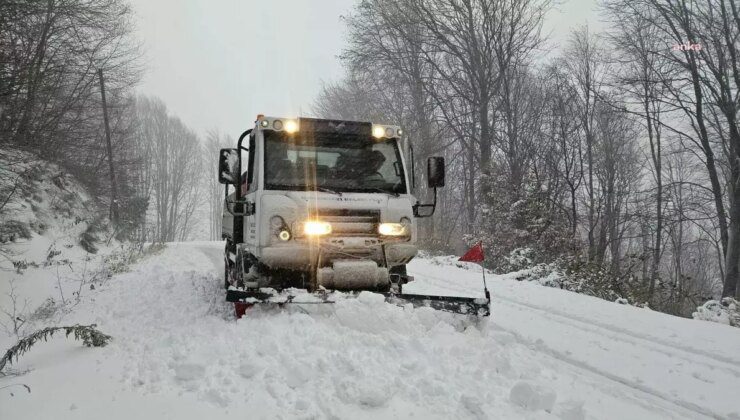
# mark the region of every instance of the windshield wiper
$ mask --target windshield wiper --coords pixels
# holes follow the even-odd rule
[[[266,189],[276,189],[296,191],[313,191],[309,188],[313,188],[317,191],[325,192],[341,196],[342,192],[334,190],[329,188],[318,186],[312,186],[289,184],[274,184],[268,183],[266,185]]]
[[[387,194],[391,195],[395,197],[399,197],[400,195],[399,193],[394,191],[390,191],[385,189],[374,187],[370,188],[364,189],[365,190],[373,191]]]
[[[270,183],[266,183],[265,185],[265,189],[270,190],[293,190],[291,191],[299,190],[303,188],[301,185],[279,184]]]
[[[324,187],[317,186],[315,187],[317,191],[325,192],[335,194],[341,196],[342,196],[342,192],[341,192],[331,189]]]

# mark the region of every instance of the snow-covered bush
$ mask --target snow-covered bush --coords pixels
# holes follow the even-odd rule
[[[0,223],[0,243],[14,242],[19,239],[27,239],[31,238],[31,230],[28,224],[21,221],[13,220],[8,220]]]
[[[618,304],[625,305],[629,305],[629,301],[627,299],[623,298],[617,298],[614,302]]]
[[[106,272],[104,277],[109,277],[114,274],[122,273],[128,271],[131,265],[139,261],[146,256],[159,254],[165,249],[166,245],[153,243],[147,246],[140,244],[127,243],[121,245],[120,248],[111,253],[104,258],[103,264],[103,268]]]
[[[560,257],[574,252],[576,248],[569,228],[568,217],[560,208],[554,207],[548,190],[535,179],[526,179],[521,190],[513,190],[505,168],[493,168],[489,179],[485,180],[489,190],[488,199],[481,207],[482,225],[484,231],[475,237],[466,238],[467,242],[472,243],[482,240],[486,253],[486,266],[500,273],[518,271],[540,263],[550,263]]]
[[[697,311],[692,314],[692,317],[699,320],[715,322],[733,326],[740,327],[740,302],[730,297],[725,297],[719,301],[715,300],[709,300],[702,305],[697,307]]]
[[[562,272],[563,276],[561,283],[561,287],[568,290],[601,298],[606,300],[613,301],[619,298],[626,298],[619,289],[618,285],[615,280],[605,268],[597,264],[581,260],[577,258],[564,258],[557,261],[557,265]]]
[[[555,280],[560,277],[557,266],[553,264],[547,264],[541,263],[530,267],[515,271],[509,274],[514,279],[520,281],[537,281],[541,284],[553,287],[561,288],[560,283]],[[545,281],[546,278],[549,278],[554,281]]]
[[[517,267],[521,269],[532,266],[533,262],[534,250],[528,246],[524,248],[517,248],[511,251],[508,257],[504,257],[507,263],[511,268]]]
[[[633,275],[622,278],[615,277],[606,269],[597,264],[584,261],[574,257],[562,257],[551,263],[540,263],[510,273],[506,276],[519,281],[531,281],[536,282],[544,286],[558,288],[581,294],[585,294],[621,304],[629,304],[641,307],[647,307],[644,297],[646,292],[643,284]]]

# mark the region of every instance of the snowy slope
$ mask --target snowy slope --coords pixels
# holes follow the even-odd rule
[[[1,185],[0,189],[6,189],[2,199],[7,199],[7,191],[12,190],[7,204],[0,213],[0,308],[7,310],[10,303],[9,294],[16,294],[19,306],[31,311],[47,300],[48,308],[76,300],[81,291],[106,276],[104,262],[108,253],[121,247],[107,227],[107,208],[100,205],[89,193],[79,180],[57,165],[40,159],[29,153],[14,150],[0,149],[0,178],[5,180],[12,179],[14,185]]]
[[[335,305],[308,305],[283,308],[252,309],[245,318],[236,322],[223,298],[221,257],[222,243],[171,243],[162,254],[149,257],[128,273],[117,275],[84,297],[64,319],[64,324],[93,322],[114,338],[109,347],[89,349],[61,338],[40,344],[12,367],[27,372],[23,376],[0,378],[0,419],[76,418],[85,419],[175,418],[180,419],[225,418],[470,418],[584,419],[589,418],[740,418],[736,395],[740,385],[740,330],[728,326],[679,318],[491,275],[487,277],[494,301],[492,318],[478,322],[424,308],[403,308],[384,303],[381,296],[365,292],[357,299],[340,299]],[[477,296],[481,293],[480,269],[457,265],[446,259],[418,259],[409,266],[417,280],[407,291]],[[31,394],[18,387],[2,388],[19,382],[31,386]],[[4,349],[12,340],[3,336],[0,341]]]

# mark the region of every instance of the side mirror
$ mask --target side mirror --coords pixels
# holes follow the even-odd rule
[[[444,157],[429,157],[427,164],[427,171],[428,187],[433,188],[444,187],[445,183],[445,162]]]
[[[418,218],[432,217],[436,209],[437,199],[437,188],[445,186],[445,164],[444,157],[429,157],[427,163],[427,173],[428,187],[433,189],[434,193],[434,200],[432,204],[422,204],[418,202],[412,207],[414,216]]]
[[[219,183],[224,184],[230,184],[234,185],[238,184],[239,179],[238,168],[239,153],[238,153],[237,149],[224,148],[226,149],[220,149],[219,156],[219,162],[218,166],[219,170],[218,177]]]
[[[425,218],[433,216],[436,209],[436,204],[422,204],[416,203],[412,208],[414,216],[418,218]]]

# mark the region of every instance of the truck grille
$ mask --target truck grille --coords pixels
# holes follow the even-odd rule
[[[380,212],[376,210],[361,210],[339,209],[324,209],[319,211],[319,219],[331,223],[332,227],[332,236],[377,236],[377,226],[380,221]]]

